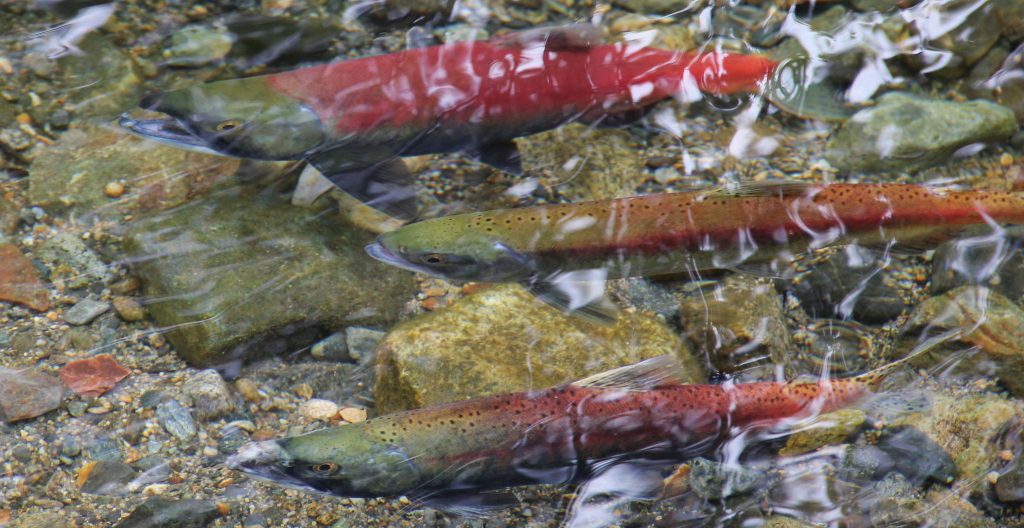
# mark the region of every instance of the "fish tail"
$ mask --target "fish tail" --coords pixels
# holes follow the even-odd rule
[[[865,387],[872,390],[877,389],[889,376],[921,355],[928,352],[935,345],[931,343],[926,343],[918,347],[905,357],[882,366],[860,375],[849,379],[856,385]]]

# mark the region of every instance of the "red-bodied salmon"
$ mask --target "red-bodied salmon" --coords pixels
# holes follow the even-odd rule
[[[854,244],[881,249],[927,249],[958,235],[968,226],[1024,223],[1024,194],[974,190],[959,191],[908,184],[812,184],[792,182],[748,183],[733,189],[656,194],[625,198],[461,214],[413,223],[382,235],[366,249],[371,256],[398,267],[454,280],[488,282],[520,282],[545,301],[563,309],[601,320],[613,316],[602,297],[604,280],[633,276],[698,275],[705,269],[733,269],[783,277],[792,260],[809,249]]]
[[[683,460],[711,452],[728,439],[763,428],[784,428],[784,422],[808,419],[859,402],[915,354],[857,377],[803,382],[772,382],[708,384],[681,383],[675,359],[662,356],[555,388],[492,396],[385,415],[364,422],[329,428],[298,436],[249,444],[228,460],[228,466],[252,476],[303,489],[349,497],[406,497],[440,507],[473,504],[467,499],[483,491],[518,485],[571,483],[587,479],[608,466],[638,458],[646,460]]]
[[[639,116],[653,104],[673,96],[695,97],[702,92],[725,94],[756,90],[777,64],[759,55],[667,51],[629,43],[602,44],[600,28],[584,25],[531,30],[487,41],[461,42],[308,67],[288,72],[208,83],[145,97],[139,106],[169,115],[167,119],[136,120],[123,115],[120,124],[139,135],[179,146],[247,158],[279,160],[304,159],[348,193],[392,216],[408,217],[415,213],[415,200],[410,188],[413,178],[397,157],[431,153],[464,152],[501,169],[517,173],[520,161],[513,139],[573,122],[617,124]]]

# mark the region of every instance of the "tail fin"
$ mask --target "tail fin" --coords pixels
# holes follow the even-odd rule
[[[887,364],[865,373],[851,378],[854,383],[864,386],[872,390],[877,389],[885,379],[897,370],[907,365],[915,359],[931,350],[937,344],[929,341],[919,345],[906,356],[900,359]]]

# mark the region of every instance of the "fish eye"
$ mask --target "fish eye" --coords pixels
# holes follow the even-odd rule
[[[241,121],[237,119],[229,119],[218,123],[215,127],[216,132],[228,132],[237,128],[242,125]]]
[[[328,475],[336,471],[337,467],[336,463],[328,462],[324,462],[312,465],[310,469],[315,473],[322,475]]]
[[[444,254],[434,253],[423,255],[422,259],[425,263],[430,264],[436,265],[445,263],[447,259]]]

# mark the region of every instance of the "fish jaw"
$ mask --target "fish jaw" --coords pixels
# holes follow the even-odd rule
[[[403,258],[392,251],[379,240],[365,246],[364,251],[371,257],[386,264],[416,273],[422,273],[431,276],[440,276],[439,274],[425,266],[420,266],[412,263]]]
[[[272,482],[276,484],[305,491],[321,492],[315,488],[289,474],[286,470],[291,464],[291,458],[283,447],[275,439],[261,442],[253,442],[242,446],[237,453],[229,457],[225,463],[228,468],[241,472],[251,477]]]
[[[191,132],[177,120],[172,118],[137,120],[123,114],[117,121],[120,126],[136,136],[166,144],[182,149],[211,154],[222,155],[224,154],[208,147],[203,140]]]

